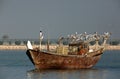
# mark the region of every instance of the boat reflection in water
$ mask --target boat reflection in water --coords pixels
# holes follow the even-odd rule
[[[107,74],[111,75],[110,74],[105,72],[107,72],[107,70],[95,69],[85,69],[73,70],[69,69],[71,70],[63,70],[53,69],[51,70],[40,70],[42,71],[38,70],[39,71],[35,70],[32,70],[27,72],[27,79],[107,79],[105,78],[111,79]]]

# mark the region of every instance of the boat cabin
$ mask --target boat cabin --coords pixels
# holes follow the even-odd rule
[[[69,54],[70,54],[83,55],[87,53],[89,49],[89,47],[87,43],[81,42],[79,43],[75,43],[69,44]]]
[[[67,55],[84,55],[89,51],[89,47],[87,43],[81,42],[77,43],[71,43],[66,46],[64,45],[59,45],[57,48],[57,53]]]

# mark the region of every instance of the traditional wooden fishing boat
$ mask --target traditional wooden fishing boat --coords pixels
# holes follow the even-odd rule
[[[58,45],[54,50],[50,50],[49,45],[48,43],[47,48],[47,50],[42,50],[37,48],[37,49],[32,48],[32,46],[29,40],[27,45],[28,49],[26,53],[31,61],[35,66],[36,69],[47,69],[52,68],[69,69],[75,69],[86,68],[90,68],[94,66],[98,61],[101,57],[101,56],[103,53],[105,49],[105,45],[108,38],[109,38],[110,34],[108,32],[101,35],[96,34],[98,33],[92,34],[85,34],[87,33],[81,34],[77,34],[77,33],[73,35],[70,35],[66,38],[61,37],[59,40],[59,44]],[[104,40],[102,44],[100,46],[98,43],[101,38],[105,39]],[[68,43],[68,45],[63,45],[63,40],[66,39]],[[91,49],[90,43],[91,41],[95,41],[94,47],[93,45]],[[41,45],[40,46],[41,48]]]

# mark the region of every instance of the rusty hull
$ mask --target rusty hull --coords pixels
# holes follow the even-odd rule
[[[53,53],[42,52],[34,50],[27,50],[26,54],[27,54],[32,63],[34,64],[36,69],[47,69],[52,68],[67,69],[75,69],[86,68],[90,68],[94,66],[98,61],[100,59],[102,52],[103,54],[103,49],[99,49],[101,50],[98,50],[90,54],[82,56],[80,55],[61,55]]]

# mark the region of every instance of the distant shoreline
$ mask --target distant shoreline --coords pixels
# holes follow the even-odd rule
[[[27,50],[27,49],[26,45],[0,45],[0,50]],[[106,48],[106,50],[120,50],[120,45],[115,46],[117,45],[107,45]],[[55,49],[57,46],[58,45],[50,45],[50,49]],[[46,49],[48,47],[46,45],[42,45],[42,49]],[[33,48],[38,47],[40,46],[38,45],[33,45]]]
[[[26,45],[0,45],[0,50],[27,50],[27,49]],[[50,49],[52,49],[56,48],[57,45],[50,45]],[[48,47],[46,45],[42,45],[42,49],[46,49]],[[33,45],[33,48],[39,47],[39,45]]]

